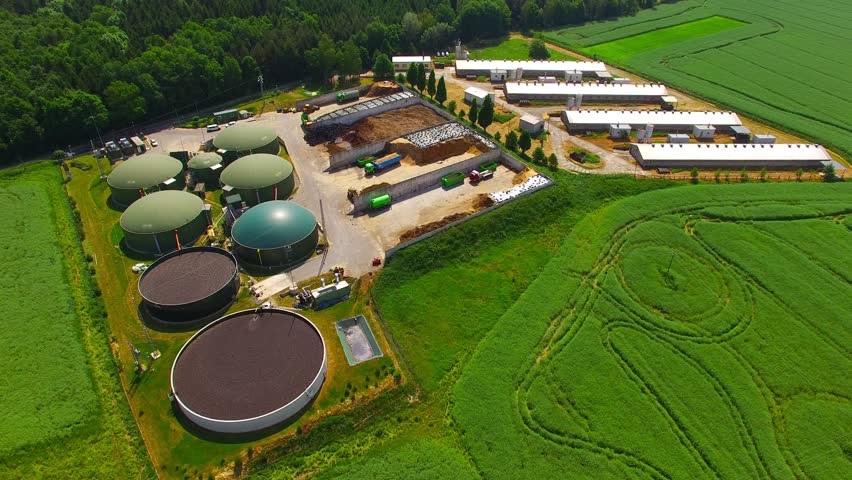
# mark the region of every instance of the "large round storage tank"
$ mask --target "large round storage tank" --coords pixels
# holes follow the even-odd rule
[[[151,315],[162,321],[169,322],[190,322],[222,313],[235,299],[238,293],[240,283],[237,262],[232,254],[220,248],[201,246],[177,250],[158,259],[143,273],[138,282],[138,289],[144,305]]]
[[[167,155],[149,153],[134,157],[123,162],[114,169],[107,178],[107,182],[111,190],[111,201],[121,208],[125,208],[151,190],[182,190],[185,185],[185,181],[183,173],[183,164],[178,160]]]
[[[187,164],[189,172],[195,182],[201,182],[206,184],[208,190],[213,190],[219,185],[219,177],[224,168],[222,156],[212,152],[202,152],[191,157]]]
[[[171,389],[179,408],[190,421],[207,430],[225,433],[243,433],[259,431],[293,419],[303,411],[317,395],[325,379],[327,364],[325,343],[319,330],[306,318],[296,313],[280,309],[260,308],[230,314],[206,326],[191,337],[178,353],[171,371]]]
[[[295,178],[292,164],[285,159],[276,155],[263,153],[250,155],[240,158],[225,168],[221,175],[220,179],[228,195],[239,194],[244,202],[250,206],[273,200],[282,200],[287,199],[295,188]]]
[[[214,137],[213,142],[214,146],[221,151],[226,164],[229,164],[237,158],[254,153],[266,153],[275,155],[279,153],[280,145],[278,137],[274,130],[269,126],[255,122],[240,123],[224,129]]]
[[[269,201],[251,208],[240,216],[233,225],[231,234],[235,244],[235,252],[240,259],[252,265],[264,267],[283,267],[290,266],[310,257],[315,250],[318,242],[318,225],[315,217],[310,211],[298,204],[287,201]]]
[[[198,197],[188,192],[167,190],[153,193],[143,197],[129,206],[121,216],[120,225],[124,233],[124,241],[127,248],[139,253],[151,255],[166,253],[185,246],[191,246],[206,230],[208,222],[204,209],[204,202]]]

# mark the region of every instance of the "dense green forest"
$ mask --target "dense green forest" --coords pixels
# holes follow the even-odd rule
[[[371,68],[378,54],[415,53],[448,50],[457,37],[463,40],[499,36],[513,29],[529,30],[637,12],[639,8],[654,5],[654,0],[174,0],[0,0],[0,147],[0,163],[18,160],[94,138],[95,126],[106,131],[165,117],[178,109],[219,103],[257,89],[257,75],[262,73],[267,86],[310,77],[324,82],[336,75],[349,76]]]

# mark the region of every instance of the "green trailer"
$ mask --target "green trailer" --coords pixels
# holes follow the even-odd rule
[[[488,162],[481,164],[478,170],[481,171],[496,171],[498,164],[499,163],[491,161],[493,162]]]
[[[462,172],[454,172],[441,177],[441,183],[444,188],[449,188],[463,183],[465,176]]]
[[[356,88],[352,90],[344,91],[337,94],[337,99],[338,103],[343,103],[347,101],[359,98],[359,92]]]
[[[368,163],[372,163],[377,159],[373,156],[368,156],[360,158],[356,161],[356,165],[359,167],[364,168]]]
[[[392,201],[391,196],[386,194],[375,198],[370,201],[370,207],[373,209],[378,209],[390,205]]]

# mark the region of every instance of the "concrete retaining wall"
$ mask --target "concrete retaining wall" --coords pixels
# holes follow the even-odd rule
[[[330,155],[329,160],[329,170],[332,171],[352,166],[355,161],[362,157],[376,154],[385,148],[387,141],[382,141],[374,143],[359,146],[346,151],[340,152]]]
[[[337,94],[343,91],[348,91],[352,89],[350,88],[342,90],[336,91],[298,101],[294,104],[297,111],[301,112],[302,108],[307,104],[312,104],[322,106],[331,104],[337,102]],[[358,87],[359,96],[365,95],[370,89],[371,85],[363,85]]]
[[[311,124],[311,128],[322,127],[330,125],[351,125],[361,119],[366,117],[373,116],[389,111],[416,105],[421,104],[422,100],[416,97],[412,97],[400,100],[383,104],[376,107],[367,109],[338,117],[316,120]]]
[[[481,164],[488,161],[499,161],[500,151],[496,149],[485,153],[416,177],[405,180],[399,183],[375,190],[363,195],[353,197],[353,213],[357,214],[367,210],[372,199],[386,194],[391,196],[394,202],[429,189],[439,187],[441,177],[453,172],[460,171],[466,174]],[[377,183],[382,179],[380,175],[376,177]]]
[[[501,149],[500,152],[499,160],[503,165],[512,170],[516,172],[520,172],[527,168],[525,164],[516,158]]]

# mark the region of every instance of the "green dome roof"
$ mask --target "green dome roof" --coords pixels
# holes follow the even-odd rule
[[[245,247],[255,249],[272,249],[294,244],[312,234],[317,225],[316,218],[309,210],[293,202],[278,200],[265,202],[251,208],[238,218],[232,228],[232,236],[235,242]]]
[[[251,189],[265,187],[276,184],[289,177],[293,172],[293,165],[285,159],[276,155],[262,153],[250,155],[237,159],[222,172],[220,178],[223,183],[232,187],[242,189]]]
[[[120,221],[121,228],[127,232],[141,234],[152,234],[164,232],[179,228],[193,221],[203,210],[203,201],[197,196],[183,191],[165,190],[144,196],[129,206],[122,215]]]
[[[227,128],[221,131],[213,140],[213,144],[219,149],[234,151],[244,151],[256,149],[267,145],[274,141],[277,141],[277,135],[271,127],[262,124],[254,123],[240,123]]]
[[[203,152],[194,156],[188,161],[187,165],[190,169],[199,170],[209,168],[222,162],[222,157],[216,153],[210,152]]]
[[[167,155],[148,153],[125,161],[118,165],[107,178],[107,183],[112,187],[122,189],[131,189],[148,188],[159,184],[171,178],[178,176],[183,170],[183,166],[180,161]]]

